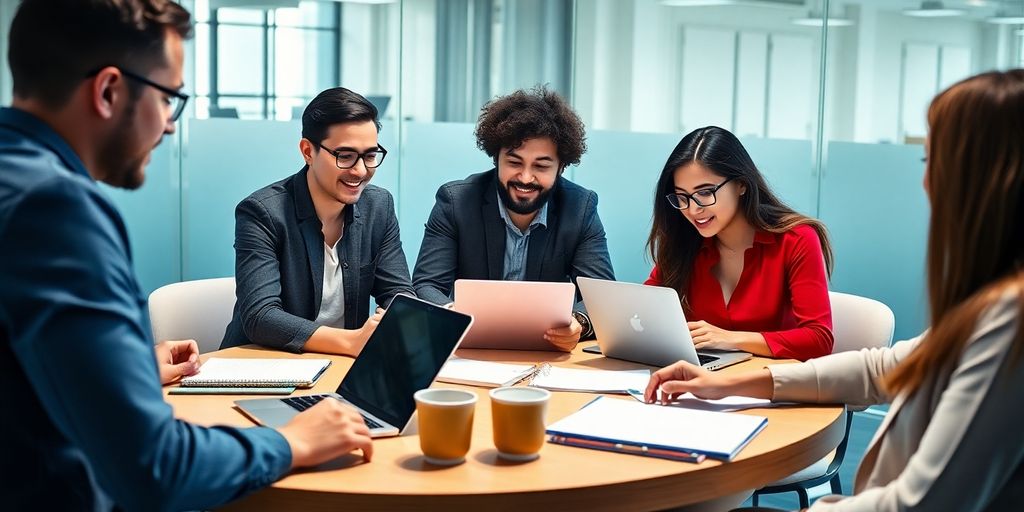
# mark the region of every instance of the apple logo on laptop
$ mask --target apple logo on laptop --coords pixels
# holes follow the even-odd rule
[[[641,321],[641,320],[638,314],[634,314],[630,320],[630,324],[634,331],[638,333],[645,331]]]

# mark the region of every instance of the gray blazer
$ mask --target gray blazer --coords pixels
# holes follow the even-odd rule
[[[324,266],[324,242],[321,223],[315,212],[306,179],[307,168],[303,167],[297,174],[256,191],[237,205],[235,242],[236,260],[236,302],[232,319],[227,328],[221,348],[253,343],[298,353],[318,326],[315,322],[321,304]],[[372,294],[378,304],[385,307],[398,292],[413,295],[406,258],[402,248],[393,198],[387,190],[368,184],[358,202],[345,208],[345,231],[337,247],[342,270],[345,305],[345,329],[359,328],[369,316],[369,299]]]
[[[911,395],[898,394],[866,453],[857,472],[853,497],[827,496],[817,501],[810,510],[841,511],[951,510],[957,512],[1018,509],[1024,501],[1024,429],[1021,412],[1024,408],[1024,363],[1011,363],[1007,357],[1021,326],[1018,292],[1012,292],[983,314],[955,366],[935,370],[933,378]],[[774,400],[871,405],[890,401],[878,381],[913,351],[922,337],[896,343],[893,347],[841,353],[792,365],[769,366],[774,380]]]
[[[499,280],[503,279],[506,228],[498,210],[496,168],[441,186],[436,195],[436,202],[426,224],[424,236],[415,268],[413,282],[418,296],[434,303],[443,304],[452,301],[454,281],[461,278]],[[605,233],[597,211],[598,194],[559,176],[548,204],[547,227],[532,232],[527,252],[525,275],[527,281],[563,282],[574,281],[577,276],[605,279],[614,279]],[[577,299],[576,310],[583,310],[582,302]]]

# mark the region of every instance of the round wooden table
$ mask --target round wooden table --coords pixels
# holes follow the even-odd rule
[[[471,449],[464,464],[452,467],[436,467],[424,461],[414,427],[402,437],[375,439],[373,462],[363,463],[358,451],[314,469],[294,472],[271,486],[227,506],[232,510],[351,510],[450,509],[454,510],[511,509],[530,511],[535,507],[597,510],[656,510],[704,501],[759,487],[807,467],[836,448],[844,433],[844,414],[841,406],[795,406],[755,409],[740,412],[768,417],[767,427],[729,463],[710,460],[695,464],[550,444],[544,445],[539,459],[525,463],[513,463],[498,459],[493,443],[488,389],[439,383],[434,386],[467,389],[479,394]],[[548,362],[556,366],[618,370],[648,367],[582,352],[583,343],[571,354],[483,350],[458,350],[459,357],[504,362]],[[250,427],[253,423],[234,408],[233,401],[255,396],[207,395],[166,395],[177,417],[204,425],[222,424]],[[247,345],[206,354],[202,358],[215,357],[259,358],[326,357],[334,361],[313,389],[296,391],[295,395],[334,392],[352,363],[352,358],[314,354],[296,355]],[[553,392],[548,411],[548,424],[567,416],[596,396],[585,393]],[[734,372],[787,362],[756,358],[719,371]]]

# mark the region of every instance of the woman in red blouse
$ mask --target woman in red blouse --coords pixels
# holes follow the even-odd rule
[[[739,140],[727,130],[712,126],[688,133],[671,153],[658,181],[652,229],[647,243],[655,266],[645,284],[671,287],[679,292],[696,348],[743,350],[757,355],[804,360],[830,354],[833,346],[831,311],[827,286],[827,274],[832,269],[832,253],[823,223],[791,210],[774,195]]]

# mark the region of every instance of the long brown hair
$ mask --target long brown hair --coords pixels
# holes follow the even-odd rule
[[[675,289],[685,303],[694,261],[702,243],[702,237],[691,223],[666,201],[665,196],[674,192],[674,173],[682,166],[697,161],[716,174],[745,185],[747,192],[740,197],[740,208],[748,222],[756,229],[773,233],[784,233],[799,225],[809,225],[817,232],[829,274],[833,266],[833,257],[826,228],[821,222],[798,213],[781,201],[772,191],[741,143],[731,132],[717,126],[709,126],[689,132],[677,145],[668,158],[659,178],[655,191],[652,228],[647,243],[647,249],[659,271],[662,285]]]
[[[983,312],[1010,290],[1024,291],[1024,69],[1003,72],[989,72],[961,81],[939,94],[929,106],[928,119],[930,128],[926,185],[932,209],[928,240],[927,269],[931,328],[917,349],[884,380],[890,393],[914,392],[937,370],[951,367],[957,360]],[[1024,330],[1018,327],[1011,354],[1011,362],[1019,362],[1024,340]],[[1019,297],[1019,318],[1024,318],[1024,296]]]

